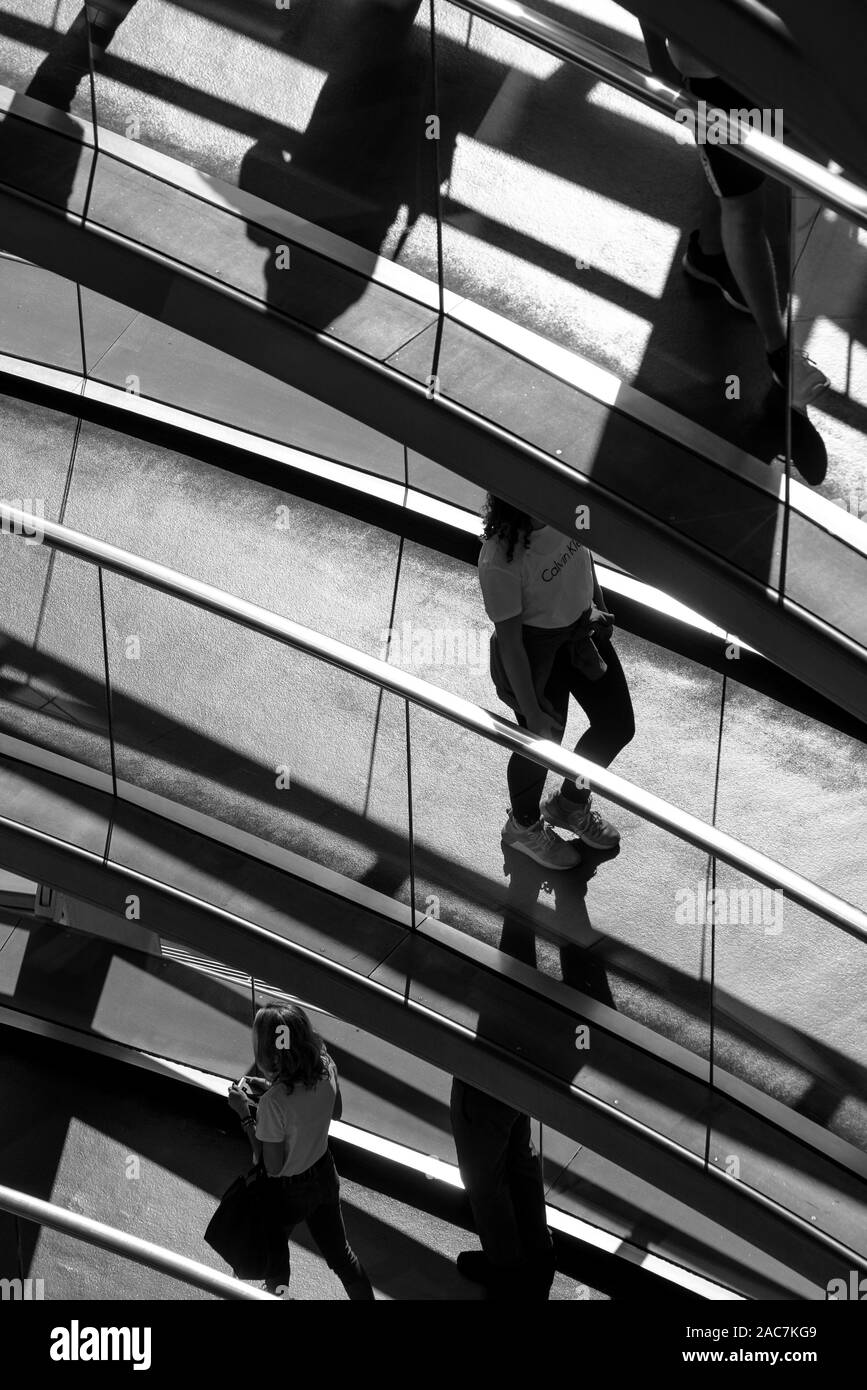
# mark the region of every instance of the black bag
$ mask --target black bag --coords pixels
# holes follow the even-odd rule
[[[267,1195],[268,1177],[260,1167],[256,1167],[236,1178],[225,1192],[205,1232],[204,1239],[232,1269],[237,1278],[258,1280],[266,1277],[273,1223],[269,1218]]]

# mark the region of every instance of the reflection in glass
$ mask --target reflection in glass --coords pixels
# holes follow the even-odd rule
[[[51,504],[46,481],[19,473],[18,482],[23,491],[38,494],[21,499],[36,515],[37,526],[17,536],[5,530],[0,537],[5,562],[0,569],[0,611],[3,615],[2,646],[0,650],[0,726],[10,752],[20,740],[109,776],[111,768],[108,715],[97,570],[92,565],[52,550],[39,542],[38,517],[48,516]]]
[[[158,799],[188,809],[288,852],[278,863],[289,868],[294,855],[404,902],[408,897],[404,718],[400,702],[359,679],[276,642],[116,576],[108,576],[106,591],[117,778]]]

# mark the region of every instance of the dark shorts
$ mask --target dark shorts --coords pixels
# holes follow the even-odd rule
[[[733,154],[725,146],[711,143],[697,142],[697,148],[706,176],[716,196],[722,198],[740,196],[754,191],[763,185],[765,177],[757,168]],[[700,78],[692,77],[686,81],[687,88],[698,100],[702,99],[710,106],[719,107],[726,111],[753,107],[752,101],[719,77]]]

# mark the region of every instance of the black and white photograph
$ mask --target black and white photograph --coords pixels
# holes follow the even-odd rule
[[[732,1363],[840,1368],[862,1315],[815,1305],[867,1302],[867,8],[862,0],[174,0],[0,0],[0,1334],[42,1375],[259,1373],[276,1324],[296,1335],[299,1313],[242,1309],[252,1303],[428,1302],[516,1304],[544,1351],[549,1331],[609,1373]],[[358,1373],[380,1375],[369,1343],[382,1323],[321,1309],[313,1324]]]

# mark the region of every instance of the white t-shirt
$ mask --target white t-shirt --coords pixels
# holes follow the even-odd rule
[[[519,539],[511,562],[507,561],[505,544],[497,537],[490,537],[483,543],[479,560],[479,576],[486,613],[494,624],[521,615],[523,625],[544,628],[559,628],[571,625],[587,610],[593,598],[593,576],[590,552],[576,540],[568,538],[549,525],[531,532],[528,547]]]
[[[333,1061],[328,1057],[328,1074],[309,1090],[299,1082],[290,1095],[283,1083],[274,1084],[263,1096],[259,1103],[256,1122],[256,1138],[263,1142],[284,1142],[285,1161],[278,1176],[285,1177],[305,1172],[323,1157],[327,1149],[329,1127],[337,1096],[337,1072]]]

